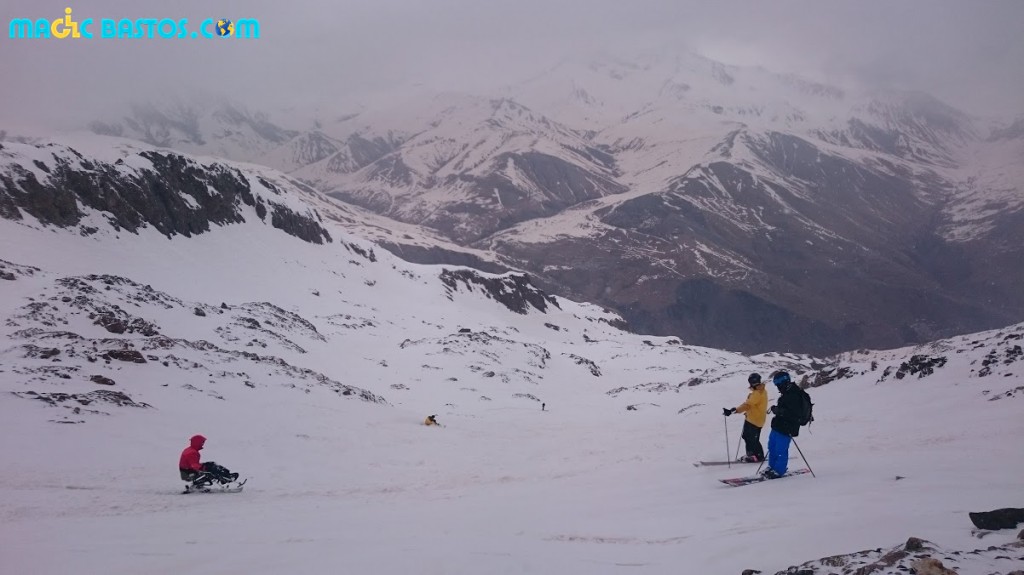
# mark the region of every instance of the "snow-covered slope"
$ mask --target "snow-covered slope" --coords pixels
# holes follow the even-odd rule
[[[945,209],[948,223],[943,235],[957,241],[964,242],[989,235],[996,235],[1007,229],[1005,222],[1007,218],[1020,217],[1020,208],[1023,195],[1021,186],[1024,181],[1024,120],[1018,120],[1005,129],[994,128],[987,139],[961,153],[967,155],[960,162],[969,167],[966,176],[959,185],[956,197]]]
[[[130,229],[115,223],[143,208],[114,217],[109,204],[87,204],[81,183],[58,214],[81,217],[74,227],[43,223],[24,207],[25,174],[5,189],[22,217],[0,219],[0,448],[9,464],[0,467],[0,571],[7,573],[381,573],[622,573],[738,573],[749,568],[772,574],[809,561],[813,573],[838,563],[820,558],[900,545],[911,535],[931,542],[932,554],[963,575],[1007,573],[1024,558],[1009,531],[973,535],[966,512],[1018,505],[1022,464],[1012,438],[1021,434],[1021,325],[913,348],[821,359],[782,353],[747,356],[620,331],[617,315],[540,292],[518,274],[491,275],[464,268],[412,265],[350,234],[315,198],[272,170],[137,151],[90,159],[80,172],[100,178],[122,158],[123,182],[142,182],[164,162],[180,162],[189,178],[212,186],[204,195],[176,179],[164,202],[196,200],[190,211],[208,215],[214,195],[232,217],[187,235],[146,223]],[[721,408],[743,401],[747,373],[786,368],[811,387],[817,421],[797,439],[815,474],[736,489],[715,481],[753,469],[694,468],[693,461],[734,455],[741,421],[721,418]],[[175,458],[194,432],[210,437],[203,455],[251,478],[242,494],[182,496]],[[310,217],[330,239],[316,243],[260,221],[256,197]],[[38,154],[34,181],[44,187],[74,155],[65,147],[17,149],[4,144],[4,153]],[[855,566],[875,560],[867,552],[846,560]],[[443,429],[421,425],[428,414],[437,414]],[[242,201],[246,182],[254,205]]]

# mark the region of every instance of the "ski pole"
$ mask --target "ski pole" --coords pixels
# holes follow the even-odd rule
[[[796,446],[799,453],[801,457],[807,466],[809,471],[811,472],[812,476],[816,478],[816,476],[813,471],[813,470],[807,461],[798,444],[794,438],[792,438],[792,443]]]
[[[766,461],[768,461],[770,454],[771,453],[766,451],[765,456],[759,464],[759,466],[755,472],[755,476],[759,474],[760,470]]]
[[[727,417],[723,415],[723,420],[725,427],[726,451],[726,458],[728,467],[731,469],[731,462],[728,456],[729,450],[729,443],[728,432]]]
[[[738,462],[739,456],[740,446],[742,442],[743,438],[741,433],[741,435],[739,439],[738,439],[735,458]]]

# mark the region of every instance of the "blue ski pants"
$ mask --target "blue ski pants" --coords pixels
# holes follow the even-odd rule
[[[789,449],[791,441],[791,437],[773,429],[770,433],[768,441],[768,466],[776,472],[780,476],[785,474],[787,470],[789,455]]]

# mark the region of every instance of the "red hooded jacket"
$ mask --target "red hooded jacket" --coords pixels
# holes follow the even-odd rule
[[[200,455],[199,451],[203,448],[206,438],[201,435],[196,435],[190,438],[190,446],[184,449],[180,457],[179,464],[179,469],[184,470],[202,471],[202,467],[200,463]]]

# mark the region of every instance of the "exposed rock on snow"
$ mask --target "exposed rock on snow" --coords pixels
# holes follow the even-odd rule
[[[903,545],[887,549],[876,549],[829,557],[807,562],[775,573],[775,575],[901,575],[908,573],[917,573],[921,575],[950,575],[958,573],[1009,573],[1024,560],[1024,542],[1020,541],[968,551],[948,550],[928,541],[912,537]]]
[[[530,306],[544,313],[549,304],[557,308],[560,307],[556,299],[532,285],[527,275],[511,273],[497,278],[484,276],[474,270],[446,270],[440,273],[441,280],[450,292],[458,291],[460,285],[471,291],[476,286],[482,288],[488,297],[492,298],[501,303],[510,310],[525,315]]]
[[[0,147],[0,217],[19,221],[28,215],[43,224],[67,228],[77,226],[90,214],[100,214],[111,229],[135,232],[145,226],[152,226],[166,236],[182,235],[187,237],[209,231],[212,226],[243,223],[248,209],[262,221],[269,207],[272,226],[305,241],[318,244],[331,241],[331,237],[314,215],[299,213],[273,197],[282,195],[274,184],[259,176],[250,177],[237,168],[220,163],[202,163],[180,154],[145,149],[111,162],[86,157],[72,148],[55,144],[39,147],[8,143]],[[41,156],[30,170],[22,164],[22,156]]]
[[[598,365],[593,361],[584,357],[573,354],[569,354],[572,359],[579,365],[585,366],[590,372],[593,376],[597,377],[601,377],[601,371]]]
[[[81,394],[53,393],[39,393],[34,391],[20,392],[12,392],[15,396],[39,400],[52,406],[57,406],[69,402],[76,403],[81,406],[89,406],[97,403],[102,404],[104,403],[122,407],[151,408],[152,406],[143,402],[134,402],[128,394],[118,391],[99,390]]]
[[[947,357],[930,357],[923,355],[916,355],[911,357],[909,361],[901,363],[898,370],[895,373],[895,378],[899,380],[905,377],[915,375],[921,378],[934,374],[935,369],[943,367],[947,361]],[[887,374],[883,374],[883,379],[885,378]]]
[[[195,302],[187,302],[124,277],[105,275],[90,275],[58,279],[8,318],[6,326],[21,328],[10,336],[24,343],[0,352],[0,357],[22,358],[28,361],[14,368],[15,372],[27,378],[26,383],[64,381],[69,385],[85,380],[98,385],[115,386],[120,364],[137,364],[148,369],[171,367],[181,373],[173,379],[198,382],[195,377],[214,377],[222,382],[235,380],[251,388],[257,385],[283,385],[307,391],[315,386],[326,387],[340,396],[349,396],[370,402],[386,403],[384,399],[366,390],[342,383],[314,370],[296,366],[278,357],[221,347],[207,341],[163,336],[153,322],[127,313],[125,307],[136,308],[140,313],[171,314],[177,317],[196,318],[195,310],[218,310],[214,305]],[[229,344],[241,343],[243,347],[267,347],[267,340],[283,348],[305,353],[293,340],[326,341],[310,320],[266,302],[222,306],[211,329]],[[42,394],[34,392],[18,392],[20,396],[46,400],[50,405],[73,400],[84,406],[98,399],[111,403],[115,395]],[[81,366],[103,360],[110,371],[82,376]],[[246,340],[233,334],[253,331],[260,336]],[[99,326],[99,331],[76,333],[70,329],[82,329],[87,326]],[[184,383],[187,389],[202,391],[196,384]],[[82,416],[98,412],[80,409],[76,414]],[[159,379],[166,379],[169,373],[162,371]],[[58,326],[66,326],[68,330],[54,330]],[[82,323],[81,316],[92,321]],[[224,396],[211,390],[210,395]]]

